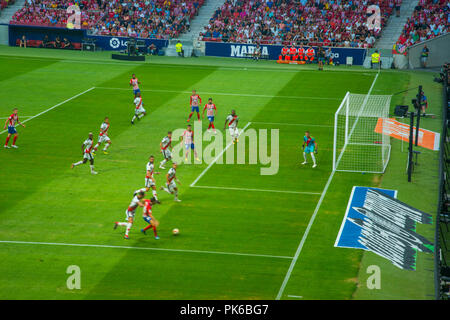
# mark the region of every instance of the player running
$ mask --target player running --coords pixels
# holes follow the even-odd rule
[[[138,92],[139,93],[140,93],[139,84],[141,84],[136,77],[135,74],[132,74],[132,78],[130,80],[129,85],[133,87],[133,92],[136,98]]]
[[[190,112],[187,122],[189,122],[194,112],[197,112],[197,116],[199,122],[200,121],[199,106],[201,104],[202,100],[200,96],[196,93],[196,90],[193,90],[191,95],[190,98],[191,114]]]
[[[105,143],[105,147],[104,145],[103,152],[104,154],[108,154],[107,150],[111,144],[111,141],[108,135],[108,130],[110,126],[109,119],[108,117],[105,117],[104,122],[102,123],[100,127],[100,131],[97,144],[96,144],[92,153],[95,157],[95,153],[99,147],[104,141]]]
[[[215,134],[216,132],[216,130],[214,126],[214,118],[217,112],[217,109],[214,103],[212,103],[212,98],[209,98],[207,104],[205,104],[202,114],[202,119],[204,116],[205,109],[207,112],[207,117],[209,121],[208,131],[209,133],[211,128],[212,128]]]
[[[151,228],[153,229],[155,239],[158,240],[160,239],[157,233],[157,226],[159,226],[159,222],[153,217],[152,212],[152,205],[157,201],[153,198],[149,199],[144,199],[143,216],[144,221],[146,221],[149,225],[142,229],[141,230],[142,233],[146,234],[146,231]]]
[[[304,151],[303,152],[304,162],[301,164],[303,165],[307,164],[307,154],[310,154],[313,161],[313,165],[312,168],[318,167],[317,166],[316,160],[314,154],[317,154],[318,151],[317,144],[314,137],[311,136],[309,131],[306,131],[303,139],[303,143],[302,147]]]
[[[123,222],[115,222],[114,227],[115,230],[118,226],[125,226],[126,228],[125,234],[124,237],[125,239],[129,239],[129,232],[131,228],[134,221],[134,218],[136,210],[138,206],[144,208],[145,206],[143,199],[145,195],[144,187],[143,189],[136,190],[133,195],[131,202],[126,211],[126,215],[127,221]]]
[[[154,157],[152,154],[149,158],[149,161],[146,166],[146,171],[145,184],[146,192],[148,192],[151,188],[152,190],[153,198],[155,199],[155,203],[161,204],[157,197],[156,187],[155,182],[155,180],[153,176],[155,174],[161,174],[158,172],[154,172]]]
[[[97,174],[97,173],[94,169],[94,158],[92,154],[93,142],[93,134],[89,132],[88,138],[83,143],[81,147],[83,152],[83,160],[75,163],[72,163],[71,167],[72,169],[76,166],[86,163],[89,159],[90,163],[90,166],[91,174]]]
[[[195,158],[198,161],[200,161],[198,157],[197,152],[195,148],[194,141],[194,133],[192,130],[192,129],[191,125],[187,125],[187,130],[185,130],[180,138],[182,142],[184,140],[186,151],[185,157],[185,161],[188,161],[189,149],[193,150]]]
[[[235,110],[231,110],[231,114],[227,116],[227,117],[225,121],[224,130],[226,130],[227,122],[228,124],[229,132],[233,140],[233,144],[237,142],[238,142],[239,130],[238,132],[237,126],[239,118],[238,117],[236,114]]]
[[[160,164],[159,168],[161,169],[165,169],[164,164],[172,159],[171,149],[172,147],[171,143],[172,141],[171,136],[172,138],[172,133],[173,132],[169,131],[166,137],[164,137],[160,143],[160,149],[164,159]]]
[[[176,174],[177,164],[173,162],[173,165],[171,169],[170,168],[166,176],[167,181],[166,183],[166,187],[161,187],[161,190],[163,190],[170,194],[174,194],[174,201],[178,202],[182,202],[181,201],[178,197],[178,189],[175,182],[176,182],[180,184],[182,183],[176,178]]]
[[[139,120],[145,116],[146,115],[146,111],[143,107],[142,97],[141,96],[140,92],[137,92],[136,97],[133,102],[135,105],[135,113],[131,121],[131,124],[134,124],[135,119]]]
[[[19,121],[18,113],[18,109],[14,108],[12,113],[7,119],[4,126],[4,131],[8,126],[8,135],[7,135],[5,143],[4,148],[10,148],[8,144],[10,139],[11,135],[14,135],[13,142],[11,147],[15,148],[19,148],[16,146],[16,142],[18,135],[16,128],[16,123],[20,124],[21,126],[25,128],[25,125]]]

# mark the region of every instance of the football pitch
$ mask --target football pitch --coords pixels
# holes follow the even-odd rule
[[[19,107],[19,117],[27,128],[19,128],[18,149],[0,149],[0,299],[337,299],[370,298],[370,293],[358,290],[365,280],[361,272],[363,256],[374,254],[351,249],[335,248],[334,244],[353,186],[380,187],[384,176],[373,174],[332,172],[334,114],[347,92],[366,94],[391,94],[405,89],[415,81],[409,72],[375,71],[343,66],[317,71],[315,67],[277,66],[273,63],[209,58],[187,59],[157,58],[149,63],[114,62],[103,55],[68,53],[42,49],[27,49],[26,54],[1,47],[0,52],[0,116],[3,122],[14,107]],[[139,209],[128,241],[123,238],[124,229],[113,230],[114,221],[125,221],[125,211],[135,190],[144,187],[145,167],[150,155],[155,155],[157,166],[162,159],[159,143],[169,130],[185,129],[190,111],[189,96],[194,88],[205,102],[211,96],[218,109],[215,125],[222,132],[226,116],[234,109],[239,117],[239,128],[279,131],[279,167],[276,175],[261,175],[261,169],[270,165],[242,163],[180,163],[177,172],[180,203],[174,202],[173,196],[158,190],[164,183],[167,169],[155,176],[161,205],[153,206],[153,215],[161,222],[158,231],[161,239],[156,241],[150,232],[144,236],[140,231],[145,225]],[[88,163],[71,169],[71,163],[81,160],[81,145],[91,131],[96,143],[99,127],[106,115],[112,123],[109,132],[112,143],[107,156],[97,151],[94,166],[99,175],[90,175]],[[128,82],[134,72],[138,78],[147,115],[134,125],[130,125],[134,96]],[[387,174],[393,187],[399,178],[405,181],[404,168],[407,153],[400,153],[400,142],[395,142]],[[318,143],[317,168],[303,164],[301,144],[307,129]],[[68,290],[66,269],[72,265],[80,266],[81,274],[81,290]],[[432,272],[411,286],[419,286],[420,292],[414,298],[425,298],[432,288]],[[203,134],[202,148],[208,147],[207,118],[201,122],[201,132],[195,131],[196,145]],[[406,298],[410,287],[404,287],[404,296],[395,289],[373,298]],[[433,265],[423,255],[416,276]],[[246,139],[241,139],[236,145],[224,143],[221,151],[238,148]],[[409,97],[403,94],[394,98],[391,107]],[[398,271],[387,262],[382,261],[397,279]],[[434,200],[420,209],[432,211]],[[178,236],[171,235],[174,228],[181,230]],[[433,154],[425,152],[423,157],[433,159]],[[416,275],[397,280],[408,282]],[[434,195],[431,187],[423,193]],[[2,144],[7,133],[1,131]]]

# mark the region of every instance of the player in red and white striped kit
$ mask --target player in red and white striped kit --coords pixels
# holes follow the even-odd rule
[[[124,237],[125,239],[129,239],[129,232],[131,228],[134,221],[135,213],[137,208],[140,207],[144,208],[145,206],[143,199],[145,195],[145,190],[143,187],[142,189],[136,190],[133,195],[133,197],[125,213],[126,215],[127,221],[123,222],[115,222],[114,225],[114,229],[115,229],[119,226],[125,226],[126,228],[125,234]]]
[[[155,198],[155,202],[159,204],[160,204],[160,202],[157,197],[156,187],[155,182],[155,180],[153,176],[155,174],[160,174],[160,172],[155,172],[154,169],[154,157],[152,154],[149,158],[149,162],[147,163],[146,168],[145,186],[147,193],[151,188],[152,190],[153,198]]]
[[[190,98],[191,114],[190,112],[187,122],[189,122],[194,112],[197,112],[198,121],[200,121],[199,106],[200,105],[202,100],[200,96],[196,93],[196,90],[193,90],[191,95]]]
[[[172,141],[171,136],[172,138],[172,132],[170,131],[166,134],[168,135],[164,137],[160,143],[160,150],[164,158],[159,167],[161,169],[165,169],[164,164],[170,160],[172,159],[171,149],[172,147],[171,143]]]
[[[136,97],[133,102],[135,105],[135,113],[131,121],[131,124],[134,124],[135,119],[139,120],[145,116],[146,115],[146,111],[143,107],[143,103],[142,98],[140,92],[136,92]]]
[[[209,132],[212,127],[213,130],[215,134],[216,132],[214,125],[214,119],[217,112],[217,109],[214,103],[212,103],[212,98],[209,98],[207,104],[205,104],[202,114],[202,119],[204,116],[205,109],[207,112],[207,117],[209,121],[208,132]]]
[[[181,182],[176,178],[176,174],[177,164],[173,162],[173,165],[171,169],[170,168],[166,176],[167,180],[166,185],[166,187],[161,187],[161,190],[163,190],[170,194],[174,194],[174,201],[178,202],[182,202],[181,201],[178,197],[178,189],[176,183],[177,182],[181,184]]]
[[[186,150],[185,159],[186,162],[188,160],[189,150],[189,149],[193,150],[194,154],[196,160],[199,161],[199,160],[196,149],[195,150],[194,137],[194,133],[192,130],[192,129],[191,125],[187,125],[187,130],[185,130],[180,138],[181,138],[181,141],[184,141]]]
[[[104,142],[106,143],[103,149],[103,154],[108,154],[107,150],[111,144],[111,141],[108,135],[108,130],[110,126],[109,119],[108,117],[105,117],[104,122],[101,124],[100,131],[97,144],[94,146],[93,155],[95,155],[95,153],[101,144]]]
[[[76,166],[86,163],[89,159],[90,163],[90,169],[92,174],[97,174],[97,173],[94,169],[94,156],[92,155],[93,143],[93,134],[89,132],[88,138],[83,143],[81,147],[82,148],[83,156],[83,160],[75,163],[72,163],[71,167],[72,169]]]
[[[14,135],[12,146],[13,148],[17,148],[19,147],[15,145],[18,135],[17,131],[15,127],[17,123],[24,127],[26,126],[19,121],[18,113],[18,109],[14,108],[12,113],[7,119],[4,126],[4,130],[8,125],[8,135],[7,135],[5,143],[4,148],[10,148],[8,144],[10,139],[11,135]]]
[[[155,229],[159,226],[159,222],[153,217],[152,212],[152,207],[155,202],[156,204],[156,200],[153,198],[149,199],[144,199],[143,216],[144,221],[146,221],[149,225],[142,229],[141,230],[142,233],[146,234],[146,231],[151,228],[153,229],[155,239],[158,240],[160,239],[157,233],[157,229]]]

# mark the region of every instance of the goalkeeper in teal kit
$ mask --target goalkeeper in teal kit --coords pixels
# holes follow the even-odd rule
[[[317,166],[316,160],[314,154],[317,154],[318,150],[317,145],[315,138],[310,135],[309,131],[306,131],[303,140],[303,146],[302,144],[304,161],[302,164],[304,165],[307,164],[307,154],[310,154],[313,161],[313,165],[312,168],[318,167]]]

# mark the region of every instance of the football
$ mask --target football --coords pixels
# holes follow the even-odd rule
[[[172,230],[173,235],[178,235],[179,233],[179,229],[176,228]]]

